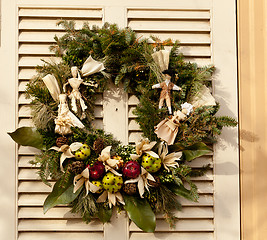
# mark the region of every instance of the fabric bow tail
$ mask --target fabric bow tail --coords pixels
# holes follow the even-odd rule
[[[143,195],[145,191],[145,188],[149,193],[149,186],[150,186],[148,180],[155,182],[155,180],[153,176],[142,167],[141,168],[141,173],[137,178],[133,179],[132,179],[125,181],[125,184],[130,183],[137,183],[139,194],[141,198],[144,198]]]
[[[82,173],[75,176],[73,181],[74,187],[73,191],[74,193],[84,185],[85,185],[86,193],[87,196],[90,190],[93,193],[97,192],[100,188],[89,181],[89,169],[87,168],[85,169],[84,169]]]
[[[125,203],[122,196],[120,192],[113,193],[106,191],[104,191],[99,197],[96,202],[98,203],[102,202],[106,202],[107,199],[110,207],[111,209],[112,205],[115,206],[117,201],[124,205],[125,205]]]
[[[42,79],[45,84],[51,95],[54,100],[54,101],[58,101],[59,100],[60,90],[58,83],[56,79],[53,75],[49,74],[42,78]]]
[[[169,59],[170,51],[166,50],[161,50],[159,51],[158,51],[152,54],[152,57],[156,63],[159,67],[161,71],[162,72],[168,69],[169,61]]]

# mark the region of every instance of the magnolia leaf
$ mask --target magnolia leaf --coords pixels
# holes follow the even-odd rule
[[[155,231],[156,223],[156,217],[149,204],[145,199],[142,199],[138,197],[130,196],[125,194],[123,197],[125,202],[125,206],[124,207],[127,212],[129,217],[138,227],[144,231],[149,232],[153,232]]]
[[[15,142],[21,145],[25,146],[29,146],[34,147],[38,149],[44,149],[42,135],[38,132],[36,128],[30,127],[23,127],[19,128],[15,131],[11,133],[8,133]]]
[[[192,146],[186,147],[183,151],[183,158],[187,161],[191,161],[196,158],[207,154],[212,152],[212,151],[207,145],[202,142],[198,142],[200,143],[193,144]]]
[[[57,205],[64,204],[68,204],[75,200],[77,196],[78,196],[82,189],[83,188],[78,189],[74,194],[73,191],[73,187],[74,189],[73,182],[73,177],[69,177],[68,181],[67,182],[63,184],[63,183],[62,179],[58,180],[55,184],[51,193],[49,194],[44,203],[43,210],[45,214],[48,210]]]
[[[168,188],[172,191],[177,195],[185,198],[191,201],[197,202],[198,199],[193,195],[195,194],[192,194],[190,190],[186,189],[181,183],[181,185],[177,186],[179,185],[168,185]]]
[[[184,150],[185,148],[181,143],[177,143],[169,146],[168,147],[169,152],[178,152]]]
[[[102,223],[104,223],[109,222],[112,216],[112,208],[104,207],[103,204],[99,204],[98,207],[97,217],[99,218]]]

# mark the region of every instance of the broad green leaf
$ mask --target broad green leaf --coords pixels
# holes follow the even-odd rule
[[[62,184],[62,180],[61,179],[56,182],[51,193],[49,194],[44,203],[43,210],[45,214],[48,210],[57,205],[64,204],[68,204],[75,200],[75,199],[79,194],[82,189],[82,187],[74,193],[73,192],[74,185],[73,184],[73,177],[70,177],[66,183]]]
[[[44,148],[43,144],[43,140],[42,135],[38,132],[36,128],[30,127],[22,127],[20,128],[19,128],[15,131],[11,133],[8,133],[14,141],[21,145],[25,146],[29,146],[34,147],[38,149],[42,149]]]
[[[171,145],[168,147],[169,152],[178,152],[184,150],[185,148],[182,144],[178,143]]]
[[[138,197],[131,196],[124,194],[123,196],[125,203],[125,207],[124,207],[127,212],[129,217],[138,227],[144,231],[149,232],[153,232],[155,231],[156,223],[156,217],[149,204],[145,199],[142,199]]]
[[[103,206],[103,204],[99,204],[98,207],[97,217],[99,218],[102,223],[104,223],[109,222],[112,216],[112,208],[108,208]]]
[[[192,194],[190,190],[186,189],[181,183],[181,185],[177,186],[179,185],[171,185],[167,187],[175,193],[175,194],[185,198],[191,201],[197,202],[197,198]]]
[[[192,145],[193,146],[186,147],[183,151],[183,158],[187,161],[191,161],[196,158],[212,152],[212,150],[205,144],[201,142],[197,143]]]

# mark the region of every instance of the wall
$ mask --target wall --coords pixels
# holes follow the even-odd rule
[[[266,206],[267,194],[267,182],[265,177],[267,172],[267,163],[266,159],[267,153],[267,133],[266,126],[267,114],[266,105],[267,101],[266,92],[267,75],[266,68],[267,61],[266,56],[266,41],[267,33],[266,28],[267,14],[266,1],[262,0],[238,0],[238,44],[239,48],[238,52],[239,60],[239,93],[240,107],[239,111],[240,117],[240,142],[241,186],[241,218],[242,240],[255,240],[266,239],[267,233],[267,222],[266,218],[267,210]]]

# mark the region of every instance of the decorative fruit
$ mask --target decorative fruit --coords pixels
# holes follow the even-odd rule
[[[146,155],[143,155],[142,159],[142,163],[141,164],[145,169],[146,170],[149,172],[154,173],[158,171],[161,167],[161,159],[159,158],[155,158],[148,154],[144,154]]]
[[[93,184],[99,187],[99,190],[95,193],[101,193],[103,190],[103,186],[101,181],[94,181],[96,180],[92,181],[92,185]]]
[[[80,149],[75,152],[75,158],[78,160],[84,160],[88,158],[90,156],[91,152],[90,148],[87,144],[83,144],[83,145]]]
[[[123,183],[123,180],[121,176],[117,176],[110,172],[108,172],[104,177],[102,181],[103,187],[103,188],[109,192],[114,193],[118,192],[122,187]]]
[[[125,177],[133,179],[138,177],[141,171],[141,168],[138,162],[133,160],[128,162],[127,162],[124,167],[123,170],[123,174]]]
[[[94,179],[95,180],[99,179],[104,176],[105,171],[105,167],[103,163],[104,162],[98,161],[96,161],[93,166],[89,168],[90,178]]]

